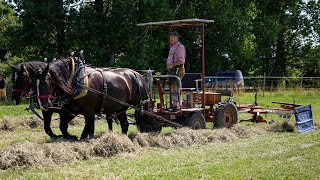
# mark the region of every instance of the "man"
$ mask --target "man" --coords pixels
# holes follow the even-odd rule
[[[0,101],[2,101],[7,102],[6,91],[6,81],[3,76],[4,75],[0,74]]]
[[[182,79],[185,73],[184,65],[185,63],[186,53],[184,45],[179,42],[179,34],[175,31],[171,32],[170,33],[170,49],[166,64],[167,64],[167,69],[169,74],[171,75],[175,75]],[[169,81],[170,90],[171,94],[171,100],[173,101],[172,106],[172,111],[178,111],[179,103],[177,82],[175,78],[170,78]]]

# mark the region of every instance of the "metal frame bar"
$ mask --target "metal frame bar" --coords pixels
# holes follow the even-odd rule
[[[194,18],[196,19],[187,19],[168,21],[157,22],[141,23],[137,24],[137,26],[157,27],[168,28],[170,31],[172,28],[181,27],[194,27],[198,26],[202,27],[200,29],[202,37],[202,50],[201,54],[202,58],[201,60],[202,64],[202,68],[201,79],[202,80],[201,84],[201,88],[202,92],[201,99],[202,108],[205,109],[205,24],[208,23],[213,23],[214,21],[215,20],[200,19]],[[202,111],[202,112],[205,117],[205,110]],[[182,87],[181,85],[180,83],[180,87]],[[157,76],[152,76],[155,77]],[[181,84],[181,79],[180,82]]]

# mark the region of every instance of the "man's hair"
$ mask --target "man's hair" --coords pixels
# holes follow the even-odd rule
[[[168,34],[171,36],[175,36],[179,38],[180,36],[177,31],[172,31]]]

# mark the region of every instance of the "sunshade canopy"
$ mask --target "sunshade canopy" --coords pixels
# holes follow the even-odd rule
[[[183,27],[200,26],[207,23],[213,23],[214,21],[215,20],[200,19],[194,18],[196,19],[186,19],[178,20],[166,21],[156,22],[140,23],[136,25],[138,26],[161,27],[166,28]]]

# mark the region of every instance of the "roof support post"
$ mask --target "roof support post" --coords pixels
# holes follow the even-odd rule
[[[202,70],[201,77],[202,81],[201,85],[202,93],[201,99],[202,105],[203,110],[204,108],[203,112],[204,118],[205,116],[205,84],[204,86],[205,82],[205,46],[204,41],[205,31],[204,29],[205,25],[203,22],[201,26],[202,42]]]

